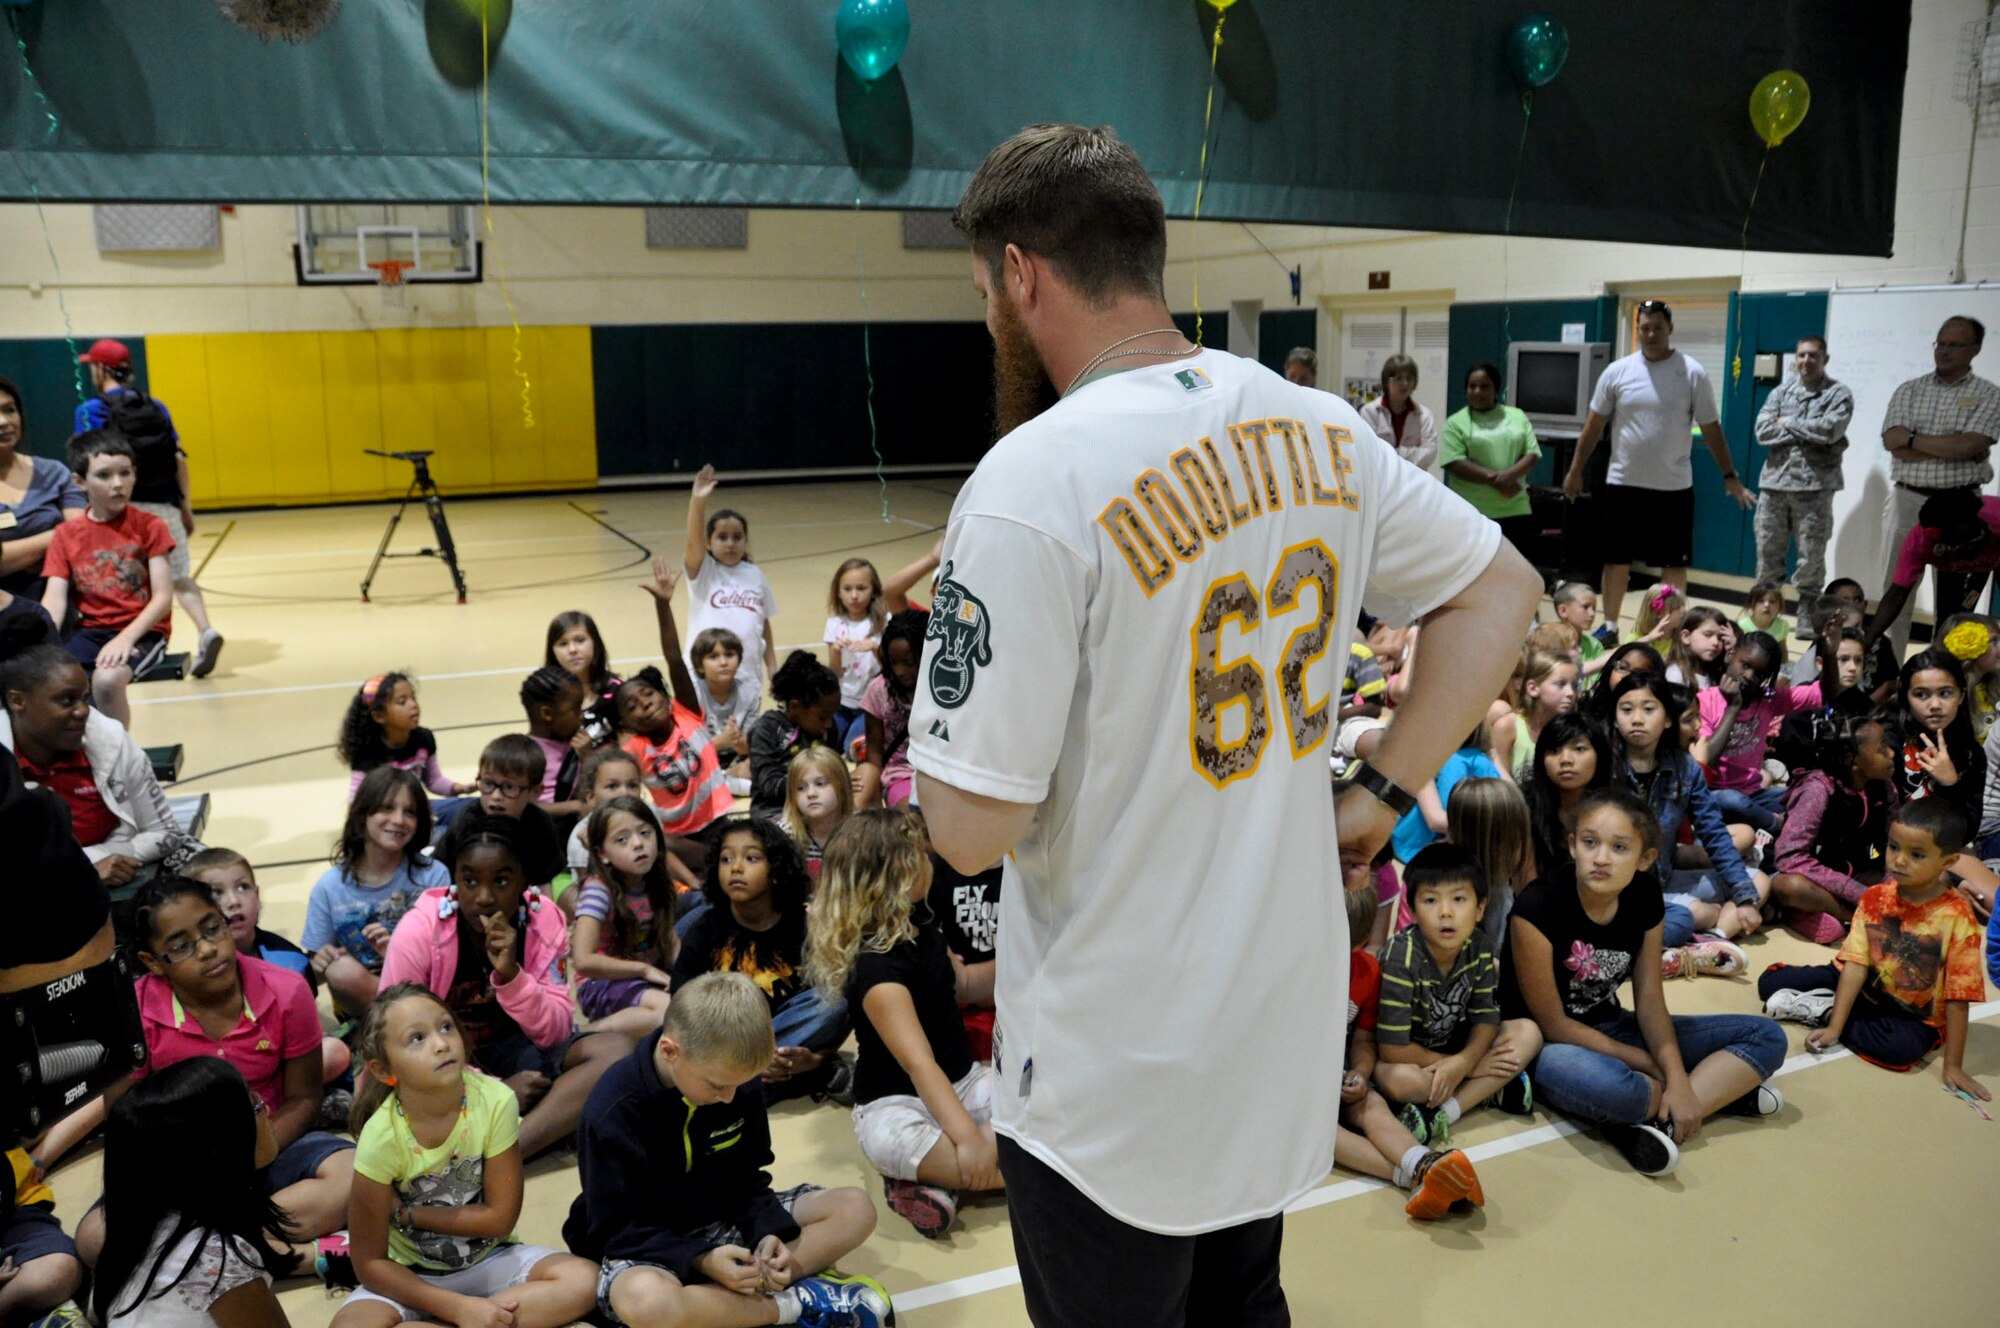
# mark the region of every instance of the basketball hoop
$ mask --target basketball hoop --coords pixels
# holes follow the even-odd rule
[[[405,271],[417,265],[410,261],[384,260],[368,262],[368,266],[377,272],[383,307],[405,307],[407,286],[404,277]]]

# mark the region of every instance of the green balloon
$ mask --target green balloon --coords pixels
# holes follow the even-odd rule
[[[513,0],[425,0],[424,17],[426,40],[433,63],[443,77],[456,87],[478,87],[487,70],[497,61],[500,45],[511,20]],[[482,54],[482,10],[485,30],[485,49]]]
[[[1509,68],[1525,89],[1537,89],[1550,83],[1562,69],[1569,51],[1569,39],[1565,26],[1558,20],[1546,14],[1534,13],[1519,21],[1509,35],[1506,51]]]

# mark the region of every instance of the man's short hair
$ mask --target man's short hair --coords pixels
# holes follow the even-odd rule
[[[1658,315],[1664,318],[1669,328],[1673,328],[1673,317],[1671,309],[1666,301],[1658,299],[1650,299],[1639,302],[1634,319],[1650,315]]]
[[[1317,354],[1312,348],[1300,346],[1292,349],[1288,354],[1285,361],[1286,367],[1297,362],[1316,372],[1317,368]]]
[[[1970,316],[1960,315],[1955,315],[1947,318],[1941,326],[1941,330],[1953,324],[1959,324],[1969,329],[1972,334],[1974,346],[1983,346],[1984,327],[1983,323],[1977,319]]]
[[[490,772],[497,777],[523,780],[538,785],[546,773],[547,762],[544,752],[534,739],[524,734],[505,734],[491,740],[482,751],[479,762],[479,773]]]
[[[1826,357],[1828,352],[1826,339],[1819,335],[1806,335],[1798,338],[1795,344],[1795,349],[1810,343],[1817,345],[1822,357]]]
[[[87,475],[92,459],[107,455],[121,457],[136,465],[135,453],[128,439],[123,435],[111,429],[92,429],[72,436],[67,445],[68,459],[71,471],[77,475]]]
[[[953,222],[968,238],[975,255],[986,263],[990,279],[999,282],[1006,248],[1011,243],[1046,260],[1056,275],[1094,305],[1103,305],[1120,296],[1138,294],[1164,298],[1165,218],[1162,199],[1135,151],[1108,126],[1039,123],[1024,129],[992,150],[979,168],[953,213]]]
[[[743,973],[718,971],[704,974],[673,993],[662,1030],[673,1037],[685,1057],[748,1074],[759,1073],[770,1063],[776,1048],[768,1001],[754,982]]]

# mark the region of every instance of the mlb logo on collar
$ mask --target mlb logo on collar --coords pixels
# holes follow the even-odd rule
[[[1213,382],[1205,372],[1197,368],[1188,368],[1176,372],[1173,377],[1185,390],[1192,392],[1213,388]]]

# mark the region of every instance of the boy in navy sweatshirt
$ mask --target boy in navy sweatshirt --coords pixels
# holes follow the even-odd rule
[[[775,1052],[768,1003],[753,981],[735,972],[705,974],[675,993],[660,1032],[605,1074],[593,1090],[576,1136],[581,1188],[563,1232],[571,1251],[602,1264],[597,1291],[600,1311],[613,1328],[730,1328],[799,1323],[811,1328],[879,1328],[894,1321],[887,1294],[874,1280],[832,1271],[833,1262],[861,1245],[876,1225],[873,1203],[860,1189],[826,1190],[810,1183],[774,1193],[766,1167],[774,1160],[759,1078]]]

